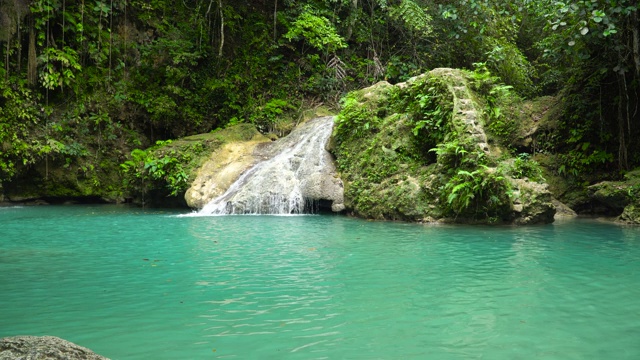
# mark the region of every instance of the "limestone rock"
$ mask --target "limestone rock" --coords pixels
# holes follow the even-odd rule
[[[553,199],[547,185],[522,179],[510,179],[513,188],[516,189],[513,209],[515,217],[514,223],[518,225],[523,225],[553,223],[556,212],[556,208],[553,203]]]
[[[261,143],[232,143],[211,155],[211,159],[199,171],[198,176],[186,194],[189,205],[195,208],[201,208],[204,213],[218,214],[269,213],[298,213],[303,211],[304,203],[309,201],[330,202],[332,211],[338,212],[344,209],[343,183],[338,177],[333,158],[326,148],[333,124],[333,117],[322,117],[305,122],[285,137],[273,142]]]
[[[548,185],[525,179],[510,179],[506,168],[514,164],[501,164],[503,158],[510,154],[509,150],[490,138],[485,128],[487,117],[481,92],[477,92],[467,73],[456,69],[438,68],[395,85],[382,82],[370,87],[350,93],[339,119],[332,150],[338,161],[345,184],[345,199],[347,210],[352,214],[366,218],[431,222],[538,224],[553,222],[556,210]],[[426,95],[441,101],[428,118],[423,108]],[[511,190],[517,196],[509,197]],[[451,115],[442,116],[445,111]]]
[[[198,171],[197,176],[185,194],[185,199],[189,207],[199,209],[203,207],[210,201],[225,192],[233,182],[237,180],[241,174],[254,165],[260,160],[260,157],[254,155],[254,150],[258,144],[265,142],[265,140],[259,140],[257,141],[233,142],[225,145],[210,155],[210,157]]]
[[[17,336],[13,337],[8,337],[0,339],[0,360],[76,360],[107,360],[109,359],[99,355],[90,350],[60,338],[52,336],[44,336],[40,337],[32,336]]]
[[[565,204],[561,202],[556,199],[553,199],[552,202],[556,209],[556,213],[554,217],[555,219],[562,218],[566,218],[573,217],[577,216],[577,213],[568,206]]]
[[[640,224],[640,205],[636,204],[630,204],[624,208],[623,212],[619,218],[618,217],[618,222],[629,224],[633,224],[635,225]]]
[[[604,181],[590,186],[588,188],[589,196],[596,201],[619,213],[621,211],[629,204],[631,199],[628,195],[628,185],[623,182]]]

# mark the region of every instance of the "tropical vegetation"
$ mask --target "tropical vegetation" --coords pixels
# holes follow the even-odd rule
[[[255,125],[261,132],[284,136],[299,120],[304,110],[321,106],[353,112],[354,123],[337,123],[357,137],[376,127],[386,116],[354,105],[357,99],[347,93],[385,80],[393,85],[438,67],[467,69],[483,99],[490,130],[500,139],[507,139],[518,125],[524,101],[552,95],[557,120],[546,130],[537,134],[534,147],[511,146],[512,155],[519,159],[512,171],[543,176],[530,166],[537,155],[550,172],[583,187],[603,178],[617,179],[626,171],[640,165],[640,132],[638,90],[640,71],[640,26],[637,0],[541,0],[269,0],[234,2],[227,0],[0,0],[0,180],[5,192],[34,181],[42,196],[94,195],[109,199],[121,199],[144,188],[139,181],[162,182],[167,194],[179,194],[187,185],[189,173],[179,163],[195,156],[150,148],[178,138],[243,123]],[[436,160],[461,144],[448,143],[439,130],[447,106],[436,83],[425,83],[419,93],[398,94],[398,102],[414,115],[409,131],[426,136],[424,143],[401,155]],[[454,195],[465,190],[458,185],[485,172],[453,163],[450,187]],[[450,212],[461,213],[468,204],[463,197],[452,197]],[[61,189],[49,179],[65,178],[66,190]]]

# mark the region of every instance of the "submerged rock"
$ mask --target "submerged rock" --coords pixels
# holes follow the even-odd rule
[[[0,360],[93,360],[107,360],[109,359],[97,354],[90,350],[60,338],[52,336],[44,336],[40,337],[32,336],[14,336],[0,339]]]

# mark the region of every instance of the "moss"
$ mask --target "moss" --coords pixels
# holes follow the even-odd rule
[[[63,202],[67,199],[97,199],[104,202],[120,202],[124,201],[121,177],[119,171],[119,165],[112,160],[104,160],[96,167],[84,159],[80,159],[80,165],[74,164],[69,165],[58,161],[50,160],[48,166],[44,164],[31,168],[6,186],[6,195],[12,201],[30,201],[44,198],[54,202]]]
[[[497,168],[496,151],[489,148],[483,126],[487,115],[482,111],[484,98],[469,89],[469,80],[464,72],[451,69],[437,69],[395,86],[383,82],[347,95],[343,101],[343,108],[337,119],[331,151],[335,154],[345,187],[345,206],[354,214],[365,218],[422,221],[435,220],[482,223],[496,223],[516,221],[520,223],[552,222],[554,208],[550,201],[550,196],[545,187],[522,187],[519,212],[514,212],[511,196],[512,186],[519,190],[519,185],[511,181],[502,168]],[[509,153],[501,149],[498,154]]]
[[[623,212],[619,218],[618,221],[623,223],[636,225],[640,224],[640,204],[635,203],[629,205],[624,208]]]
[[[335,142],[332,147],[345,184],[345,205],[355,214],[366,218],[416,221],[441,218],[446,215],[441,203],[441,191],[449,175],[442,176],[442,166],[436,164],[437,156],[431,149],[446,139],[460,138],[469,139],[471,148],[475,146],[474,132],[469,129],[468,116],[474,116],[471,95],[466,89],[464,76],[459,72],[440,69],[395,86],[382,82],[371,87],[351,93],[343,101],[343,109],[339,115],[334,133]]]
[[[262,136],[252,124],[238,124],[222,129],[217,129],[213,132],[184,137],[176,140],[160,142],[155,146],[146,150],[135,150],[132,154],[132,159],[122,164],[126,175],[127,191],[141,201],[144,194],[148,194],[146,202],[162,203],[161,199],[165,198],[173,203],[175,197],[182,198],[190,183],[196,178],[198,170],[215,150],[219,149],[222,145],[232,142],[243,142],[258,139],[269,141],[263,134]],[[149,198],[153,194],[153,198]]]

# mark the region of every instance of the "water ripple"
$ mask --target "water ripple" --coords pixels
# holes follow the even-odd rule
[[[584,221],[529,228],[452,227],[370,222],[333,216],[280,217],[175,217],[170,214],[68,207],[50,214],[43,208],[0,212],[0,336],[23,334],[62,336],[115,359],[176,359],[180,358],[259,359],[529,359],[640,358],[637,336],[640,313],[640,242],[632,229]]]

